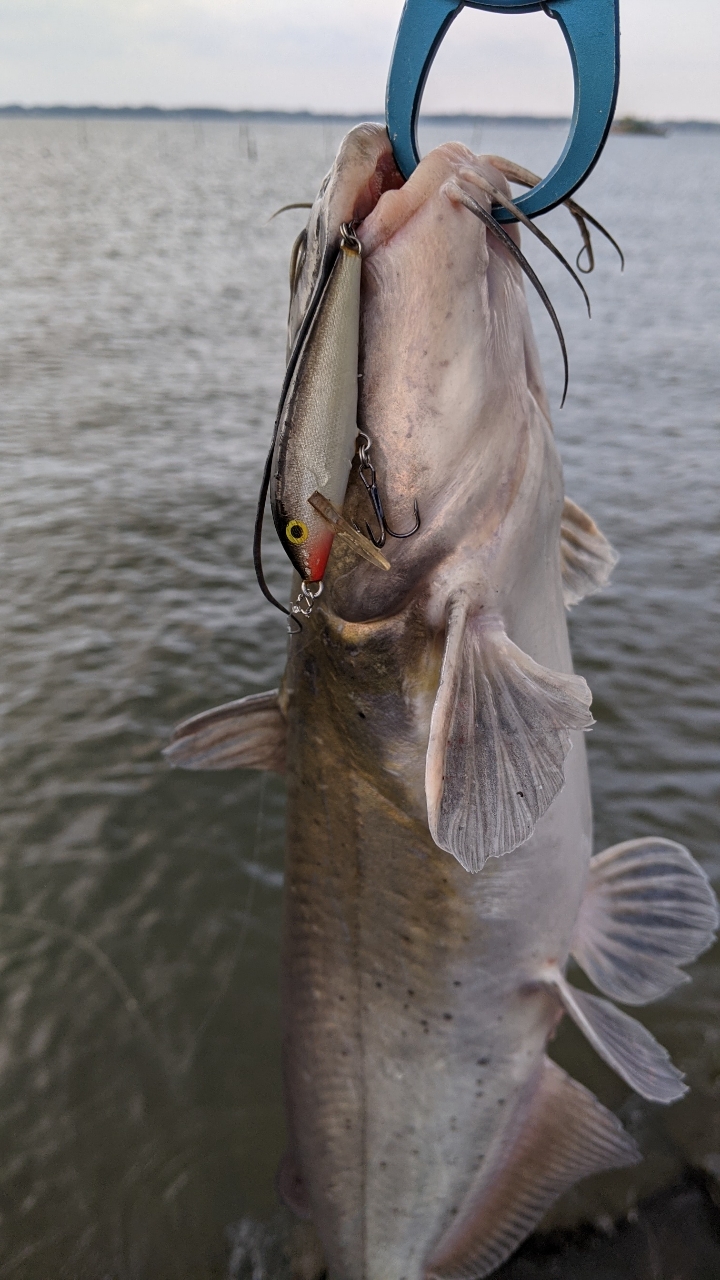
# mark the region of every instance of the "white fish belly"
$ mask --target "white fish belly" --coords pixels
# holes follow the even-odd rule
[[[288,870],[288,912],[286,922],[286,1056],[289,1111],[297,1156],[329,1263],[331,1280],[422,1280],[424,1261],[457,1213],[492,1138],[509,1115],[521,1089],[534,1070],[556,1018],[557,1002],[531,983],[544,964],[566,954],[590,855],[590,811],[582,739],[571,753],[570,786],[560,794],[529,842],[509,858],[491,861],[480,876],[471,876],[435,846],[419,824],[411,823],[357,775],[344,779],[330,766],[326,774],[342,800],[326,792],[325,814],[293,811]]]

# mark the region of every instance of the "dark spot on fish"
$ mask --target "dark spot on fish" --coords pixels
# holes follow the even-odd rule
[[[383,1170],[387,1168],[387,1162],[382,1161],[379,1166],[381,1170]]]
[[[476,1093],[476,1097],[480,1098],[484,1096],[484,1094],[483,1090],[477,1090]]]
[[[340,994],[338,998],[339,998],[340,1001],[344,1001],[345,1000],[345,996],[342,994]]]
[[[489,1058],[483,1057],[477,1060],[477,1065],[483,1066],[489,1064]]]
[[[518,791],[517,794],[520,798],[524,798],[524,794],[522,791]]]
[[[444,1020],[448,1021],[452,1020],[452,1014],[445,1012],[443,1015]]]
[[[367,718],[366,717],[365,713],[361,711],[358,711],[358,716],[363,719]]]
[[[497,1104],[497,1105],[501,1106],[505,1104],[505,1098],[499,1098]]]
[[[462,984],[460,980],[454,980],[453,985],[456,987],[460,987]]]
[[[415,994],[413,989],[407,989],[407,993],[411,998]]]
[[[376,984],[376,988],[381,989],[382,989],[382,983],[379,981],[377,981]]]

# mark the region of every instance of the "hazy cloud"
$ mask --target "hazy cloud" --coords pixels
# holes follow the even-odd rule
[[[0,71],[3,99],[27,104],[72,103],[247,106],[359,111],[381,107],[393,39],[402,6],[401,0],[197,0],[0,0]],[[496,15],[466,9],[450,30],[428,84],[425,101],[429,110],[557,113],[569,110],[572,92],[569,63],[559,29],[542,14]],[[620,109],[647,116],[720,118],[720,6],[717,0],[621,0],[623,31],[623,77]]]

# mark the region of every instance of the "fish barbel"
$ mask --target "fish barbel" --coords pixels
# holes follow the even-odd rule
[[[399,183],[385,130],[367,124],[349,133],[311,214],[295,276],[290,339],[299,328],[323,263],[339,248],[341,224],[353,223],[362,251],[358,426],[370,439],[390,521],[402,521],[409,495],[417,495],[423,521],[415,537],[385,547],[392,571],[382,574],[338,538],[328,561],[323,596],[290,644],[282,691],[206,713],[180,726],[168,751],[171,762],[192,768],[285,765],[289,789],[282,988],[288,1151],[278,1180],[287,1202],[316,1225],[332,1280],[482,1280],[508,1257],[561,1192],[589,1173],[636,1162],[639,1150],[614,1115],[546,1056],[547,1042],[566,1011],[605,1060],[643,1097],[669,1103],[684,1093],[681,1075],[645,1027],[611,1003],[646,1004],[686,979],[680,968],[710,944],[718,920],[714,895],[703,872],[683,847],[657,837],[631,841],[593,857],[589,787],[583,734],[591,725],[589,689],[572,668],[564,608],[605,583],[616,557],[593,521],[563,494],[563,480],[518,261],[470,204],[490,214],[492,189],[509,194],[502,163],[448,143],[427,156],[404,185]],[[348,521],[367,516],[368,496],[354,467],[342,509]],[[570,987],[564,972],[572,954],[607,1000]]]

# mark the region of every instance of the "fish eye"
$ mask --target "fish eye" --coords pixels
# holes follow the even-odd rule
[[[302,521],[295,519],[291,519],[286,526],[285,532],[288,539],[293,545],[301,545],[308,539],[308,528]]]

